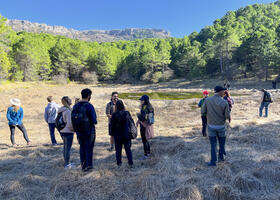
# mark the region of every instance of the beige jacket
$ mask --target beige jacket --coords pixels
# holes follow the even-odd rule
[[[201,114],[207,116],[207,121],[208,125],[220,126],[225,125],[226,121],[226,120],[230,120],[230,113],[229,106],[226,100],[225,100],[221,97],[219,95],[215,94],[214,96],[210,97],[207,98],[204,103],[201,110]]]
[[[63,119],[66,124],[65,128],[60,131],[62,133],[74,133],[74,130],[72,126],[71,115],[71,110],[69,108],[62,106],[64,107],[61,107],[58,111],[58,113],[61,113],[62,112]]]

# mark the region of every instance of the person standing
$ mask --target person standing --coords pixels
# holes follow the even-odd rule
[[[272,87],[273,89],[277,89],[277,82],[278,81],[274,80],[272,82]]]
[[[45,122],[48,123],[49,130],[51,139],[52,145],[57,145],[57,142],[55,136],[55,120],[57,116],[57,113],[60,107],[57,103],[53,101],[53,97],[52,96],[48,96],[47,98],[48,104],[45,109],[44,116]]]
[[[73,139],[74,131],[72,126],[71,115],[72,108],[71,107],[72,101],[68,96],[64,96],[61,101],[63,107],[59,108],[58,113],[62,113],[62,118],[65,124],[65,126],[61,131],[60,129],[61,138],[62,136],[64,146],[63,149],[64,163],[64,167],[65,169],[69,169],[73,167],[74,166],[71,162],[70,164],[70,151],[73,143]]]
[[[109,151],[113,151],[114,149],[114,138],[112,134],[111,121],[112,116],[113,114],[116,110],[116,103],[118,100],[118,92],[113,92],[111,97],[111,101],[107,104],[106,109],[106,114],[108,118],[108,130],[110,138],[110,146],[111,144],[110,148],[106,149]]]
[[[271,93],[270,93],[264,89],[260,90],[264,93],[262,95],[261,104],[259,110],[259,116],[262,117],[264,107],[265,109],[265,116],[263,117],[268,117],[268,108],[271,102],[272,104],[273,100],[272,102],[272,97]]]
[[[80,145],[80,154],[81,166],[83,171],[88,171],[92,170],[93,166],[93,152],[95,141],[96,135],[95,126],[97,123],[97,118],[95,110],[92,104],[90,103],[92,92],[90,89],[86,88],[81,91],[81,94],[82,98],[73,108],[71,116],[72,120],[72,124],[75,132],[76,132],[78,141]]]
[[[140,159],[143,160],[147,159],[150,155],[151,154],[149,141],[148,140],[152,138],[154,134],[153,126],[154,122],[154,109],[151,103],[150,104],[149,96],[145,95],[144,95],[139,99],[141,103],[141,109],[140,113],[137,114],[138,120],[136,124],[138,128],[139,123],[140,125],[140,129],[141,137],[144,149],[144,156]]]
[[[224,93],[224,99],[228,102],[230,111],[232,110],[232,107],[234,103],[234,101],[229,92],[226,90]]]
[[[27,145],[31,145],[31,143],[28,137],[27,132],[24,125],[23,124],[22,120],[23,120],[24,113],[22,107],[21,108],[21,103],[19,99],[13,98],[15,99],[11,99],[10,102],[12,105],[12,106],[8,108],[6,118],[7,116],[8,123],[10,130],[11,136],[10,134],[10,139],[13,146],[17,146],[15,142],[14,136],[15,134],[15,128],[17,127],[23,134],[25,141],[26,139]]]
[[[206,136],[207,120],[207,119],[206,115],[201,115],[202,123],[202,134],[205,138]],[[203,105],[205,100],[206,100],[207,97],[208,99],[209,93],[206,89],[203,93],[203,98],[199,101],[198,106],[200,108],[202,108]]]
[[[122,154],[122,147],[124,146],[125,151],[127,156],[129,166],[133,166],[132,154],[131,147],[131,137],[127,131],[128,121],[131,116],[129,112],[125,110],[125,106],[121,100],[116,101],[116,112],[113,113],[111,120],[112,131],[112,135],[114,138],[115,145],[116,151],[116,155],[117,165],[121,167],[122,161],[121,162]]]
[[[219,146],[219,153],[218,162],[223,162],[224,160],[224,155],[226,155],[225,149],[226,135],[226,120],[230,121],[231,123],[231,119],[229,107],[228,103],[223,99],[224,93],[224,91],[227,89],[220,86],[216,86],[214,90],[215,90],[215,95],[206,99],[203,105],[201,110],[201,114],[207,116],[208,128],[208,134],[211,146],[211,160],[208,164],[208,166],[216,166],[217,158],[216,145],[217,147],[217,140],[218,138]]]

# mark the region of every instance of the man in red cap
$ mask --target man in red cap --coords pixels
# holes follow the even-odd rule
[[[206,136],[207,120],[206,114],[202,114],[201,116],[202,122],[202,134],[205,138]],[[198,107],[202,108],[202,107],[204,103],[204,102],[208,96],[209,94],[210,93],[206,90],[204,91],[203,92],[203,97],[198,104]]]

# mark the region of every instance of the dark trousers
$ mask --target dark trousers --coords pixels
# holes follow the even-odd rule
[[[57,144],[57,142],[55,138],[55,123],[48,123],[50,135],[52,144]]]
[[[145,127],[141,125],[140,128],[141,137],[144,149],[144,155],[146,156],[151,153],[150,150],[150,145],[147,139],[146,140],[146,136],[145,133],[146,129]]]
[[[70,152],[73,142],[73,135],[72,133],[66,134],[65,133],[60,137],[62,137],[64,145],[63,150],[64,162],[64,166],[67,166],[70,162]]]
[[[207,117],[205,116],[201,116],[202,122],[202,135],[205,136],[206,136],[207,122]]]
[[[114,139],[115,143],[116,155],[117,165],[121,165],[122,161],[121,162],[122,156],[122,148],[124,145],[124,147],[127,157],[129,165],[133,165],[133,161],[131,147],[131,140],[117,140],[119,139],[115,137]]]
[[[225,147],[226,137],[222,137],[219,136],[215,137],[209,137],[211,146],[211,163],[216,163],[217,159],[216,151],[217,147],[217,138],[219,142],[219,161],[223,161],[224,159],[224,155],[226,155],[225,151]]]
[[[14,137],[15,133],[15,128],[17,127],[23,134],[24,138],[28,144],[28,142],[30,142],[28,137],[27,132],[23,124],[19,125],[9,125],[11,136],[10,134],[10,139],[12,144],[15,144],[15,141]]]
[[[80,158],[82,169],[83,170],[91,169],[93,166],[93,152],[95,141],[95,134],[92,133],[88,135],[81,135],[77,136],[78,142],[79,140],[80,148]]]

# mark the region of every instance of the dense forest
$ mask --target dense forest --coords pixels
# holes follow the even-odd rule
[[[88,42],[72,39],[61,36],[54,36],[49,34],[21,32],[15,32],[5,23],[6,19],[0,15],[0,78],[9,80],[22,81],[53,80],[64,80],[90,82],[97,80],[102,81],[110,80],[130,82],[134,81],[157,82],[164,81],[174,78],[185,78],[189,80],[200,78],[223,77],[228,80],[253,77],[266,80],[280,74],[280,0],[271,4],[257,4],[229,12],[223,17],[215,21],[212,26],[205,27],[199,33],[195,32],[183,38],[149,39],[130,41],[122,41],[106,43]]]

